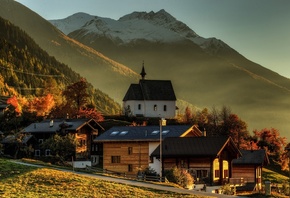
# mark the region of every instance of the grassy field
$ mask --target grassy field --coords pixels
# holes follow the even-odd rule
[[[7,160],[0,158],[0,197],[7,198],[11,198],[15,197],[19,198],[23,197],[27,198],[50,197],[72,197],[76,198],[80,197],[83,198],[104,197],[108,198],[113,197],[166,197],[190,197],[201,198],[202,196],[180,194],[164,191],[160,191],[152,189],[135,187],[126,185],[109,182],[77,175],[48,168],[40,168],[30,167],[13,163]]]

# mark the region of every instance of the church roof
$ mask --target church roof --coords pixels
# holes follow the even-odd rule
[[[141,80],[140,79],[139,84],[131,84],[123,100],[123,101],[134,100],[166,100],[175,101],[176,99],[175,93],[172,84],[170,80]]]

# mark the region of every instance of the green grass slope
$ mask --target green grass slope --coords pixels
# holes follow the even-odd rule
[[[66,197],[68,198],[73,197],[77,198],[90,197],[104,197],[108,198],[113,197],[186,197],[203,197],[201,196],[187,195],[174,193],[165,191],[160,191],[152,189],[135,187],[127,185],[109,182],[103,180],[95,179],[67,172],[64,172],[47,168],[37,168],[16,164],[0,158],[0,197],[6,198],[23,197],[29,198],[44,197]]]

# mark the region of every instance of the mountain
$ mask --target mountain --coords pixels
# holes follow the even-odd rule
[[[59,61],[69,66],[74,71],[85,77],[92,85],[107,94],[118,102],[122,100],[123,96],[131,82],[136,82],[139,78],[138,74],[127,67],[105,56],[99,52],[76,41],[68,37],[47,21],[34,12],[17,2],[12,0],[0,0],[1,5],[0,8],[0,17],[9,20],[10,22],[24,30],[30,37],[34,39],[36,43],[50,55],[54,57]]]
[[[214,106],[219,107],[225,105],[230,107],[234,113],[238,114],[249,126],[249,130],[273,127],[279,129],[282,135],[290,137],[287,133],[290,128],[288,120],[290,107],[290,80],[244,57],[221,40],[214,38],[203,38],[193,31],[187,25],[176,19],[164,10],[156,12],[134,12],[124,16],[117,20],[90,15],[83,13],[77,13],[64,19],[49,21],[71,38],[80,42],[129,67],[136,72],[140,71],[140,67],[137,63],[144,59],[148,79],[170,79],[173,83],[177,97],[201,108],[206,107],[210,109]]]
[[[37,96],[42,96],[45,92],[45,84],[54,80],[60,90],[64,90],[69,85],[79,80],[81,76],[72,70],[66,65],[59,62],[54,58],[50,56],[43,50],[23,31],[9,22],[0,17],[0,65],[1,69],[0,80],[0,96],[11,96],[20,94],[28,98],[32,95]],[[120,106],[115,101],[106,94],[97,89],[94,89],[92,85],[88,83],[88,91],[92,104],[95,104],[97,109],[104,114],[115,114],[120,112]],[[54,94],[59,95],[59,92]]]

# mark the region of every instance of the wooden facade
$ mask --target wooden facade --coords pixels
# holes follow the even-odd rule
[[[160,126],[121,126],[117,127],[113,127],[104,133],[97,137],[94,141],[94,143],[99,143],[103,144],[103,168],[112,171],[129,174],[133,174],[137,175],[138,171],[143,171],[149,167],[153,169],[159,174],[160,167],[160,161],[153,158],[150,158],[150,154],[156,149],[160,142]],[[199,136],[202,134],[195,125],[173,125],[169,126],[162,126],[162,139],[169,137],[192,136]]]
[[[128,174],[133,174],[137,175],[137,174],[139,170],[143,170],[147,168],[149,163],[149,143],[147,142],[107,142],[103,144],[103,167],[104,169]]]
[[[233,161],[233,170],[232,179],[236,181],[241,181],[246,185],[248,184],[254,186],[256,191],[257,189],[258,191],[262,189],[262,172],[263,166],[267,165],[269,164],[269,160],[267,154],[265,150],[241,150],[242,155],[243,156]]]
[[[220,137],[180,137],[178,138],[169,138],[165,139],[163,143],[162,150],[163,171],[172,169],[175,166],[179,168],[185,169],[189,171],[195,179],[195,181],[209,184],[210,185],[222,184],[227,183],[232,176],[232,160],[238,157],[240,153],[230,138]],[[151,156],[156,156],[158,159],[160,147],[157,147]]]
[[[46,156],[50,155],[49,150],[41,148],[41,143],[56,134],[63,135],[72,134],[76,139],[78,143],[75,153],[75,160],[91,160],[91,156],[95,156],[99,153],[92,151],[92,148],[95,148],[95,143],[93,143],[93,139],[98,135],[99,131],[102,131],[103,129],[95,120],[91,119],[71,119],[69,120],[46,120],[42,122],[38,123],[33,123],[27,127],[22,131],[25,134],[31,134],[37,141],[34,145],[33,143],[34,155],[35,157]]]

